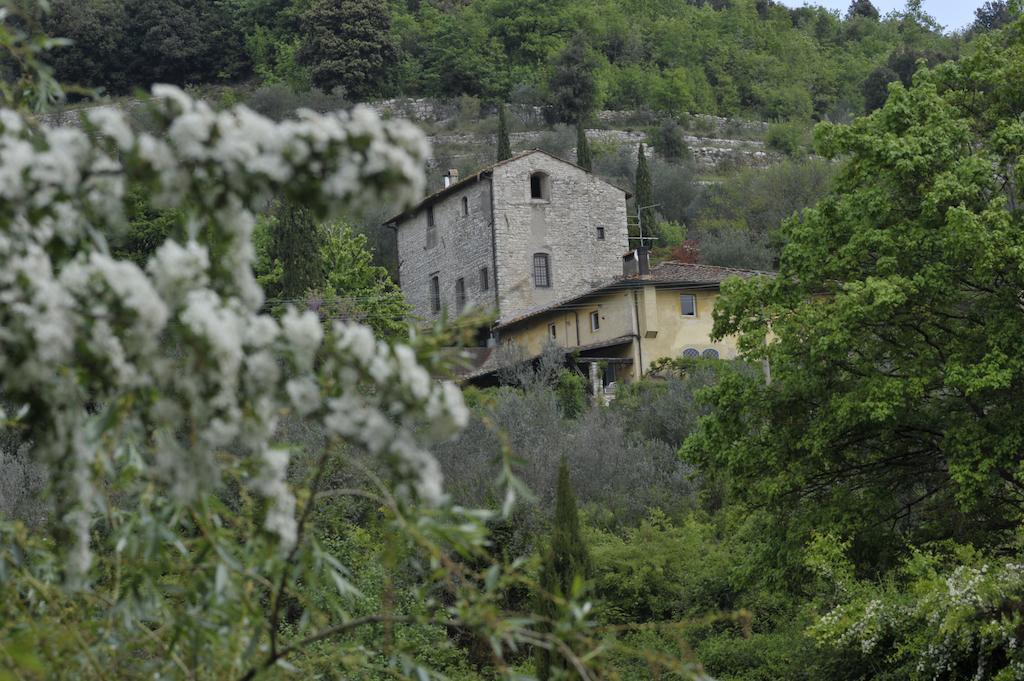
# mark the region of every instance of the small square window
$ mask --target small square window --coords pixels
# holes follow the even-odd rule
[[[593,311],[590,315],[590,319],[591,329],[592,333],[600,329],[600,316],[598,311]]]
[[[557,337],[557,325],[553,323],[548,325],[549,338],[556,339]]]
[[[483,292],[489,290],[489,272],[487,267],[480,268],[480,287]]]
[[[598,240],[605,240],[605,227],[601,226],[596,227],[596,234]]]
[[[696,297],[692,294],[681,294],[681,316],[697,317]]]

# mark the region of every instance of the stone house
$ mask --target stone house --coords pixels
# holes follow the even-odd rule
[[[527,357],[538,357],[546,343],[554,343],[564,350],[568,361],[591,374],[591,378],[602,385],[637,380],[648,372],[652,362],[663,357],[677,357],[734,359],[738,353],[735,338],[711,339],[712,315],[722,282],[734,277],[774,276],[773,273],[670,261],[649,267],[644,249],[626,254],[622,274],[594,288],[501,320],[495,330],[499,343],[513,343],[523,349]],[[501,362],[501,351],[491,351],[463,379],[480,384],[493,383]]]
[[[400,285],[417,318],[431,322],[444,312],[453,317],[470,308],[497,312],[499,324],[525,312],[589,290],[621,272],[621,256],[628,248],[626,201],[629,194],[576,165],[539,150],[530,150],[489,166],[460,181],[456,171],[449,171],[444,188],[388,222],[397,232]]]

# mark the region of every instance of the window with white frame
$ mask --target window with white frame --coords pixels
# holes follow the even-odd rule
[[[599,311],[594,311],[590,313],[590,322],[591,332],[596,332],[600,327],[600,318]]]
[[[681,294],[680,301],[681,299],[681,315],[687,317],[697,317],[697,311],[696,296],[692,294]]]
[[[548,334],[551,339],[557,339],[557,326],[554,322],[548,325]]]

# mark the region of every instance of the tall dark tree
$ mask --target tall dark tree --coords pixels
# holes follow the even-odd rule
[[[309,210],[303,206],[283,201],[275,210],[275,219],[271,233],[271,248],[270,259],[280,264],[282,271],[279,290],[270,292],[286,299],[295,299],[302,298],[308,290],[320,288],[324,282],[319,229]]]
[[[556,505],[550,545],[545,552],[540,577],[540,585],[543,592],[539,604],[541,614],[553,619],[557,618],[558,605],[553,598],[569,598],[576,594],[583,581],[590,575],[591,567],[589,552],[580,532],[580,524],[575,496],[570,483],[568,465],[564,457],[560,463],[556,493]],[[566,669],[564,659],[548,650],[538,649],[537,660],[537,678],[542,681],[552,678],[554,669]],[[560,678],[576,678],[564,675]]]
[[[48,35],[69,39],[72,45],[54,51],[48,58],[61,82],[90,87],[101,87],[111,92],[123,92],[128,87],[129,79],[124,61],[127,37],[125,3],[121,0],[54,0],[51,4],[51,11],[45,18],[44,27]]]
[[[577,125],[577,164],[588,171],[592,171],[592,156],[584,125],[581,121]]]
[[[598,90],[595,73],[600,64],[582,35],[577,34],[562,54],[558,57],[550,83],[551,93],[555,116],[562,121],[570,123],[578,123],[587,117],[596,107]]]
[[[504,161],[512,156],[507,119],[507,112],[504,103],[499,105],[498,118],[497,149],[497,161]]]
[[[313,85],[327,92],[342,86],[349,99],[358,100],[385,93],[389,75],[398,61],[398,52],[390,37],[390,16],[387,3],[383,0],[314,0],[303,16],[306,33],[298,55],[299,62],[310,68]]]
[[[881,16],[870,0],[853,0],[850,5],[847,14],[847,19],[858,17],[862,17],[877,21]]]
[[[643,144],[639,144],[635,181],[635,200],[639,218],[640,236],[647,237],[657,236],[657,221],[654,206],[652,179]],[[647,246],[651,244],[645,241],[638,244],[642,246]]]
[[[971,33],[981,33],[996,30],[1010,23],[1014,18],[1014,12],[1007,0],[990,0],[975,10],[975,20],[971,27]]]
[[[870,112],[882,107],[887,99],[888,95],[888,84],[900,80],[899,74],[885,64],[873,70],[865,80],[862,86],[862,92],[865,98],[865,111]]]
[[[247,67],[242,36],[231,25],[230,17],[223,4],[212,0],[126,0],[124,4],[126,19],[124,38],[127,72],[134,85],[146,87],[155,82],[168,82],[182,85],[194,82],[210,82],[239,75]]]

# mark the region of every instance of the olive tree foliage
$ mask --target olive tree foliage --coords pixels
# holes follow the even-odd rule
[[[346,674],[378,673],[401,678],[428,675],[388,637],[370,638],[376,651],[346,641],[346,634],[377,623],[392,626],[413,619],[390,608],[353,618],[346,566],[317,540],[316,511],[328,495],[370,497],[395,538],[416,553],[423,588],[447,586],[447,598],[429,601],[415,620],[471,629],[488,639],[500,674],[506,650],[531,644],[559,651],[585,676],[589,666],[571,651],[588,649],[586,638],[561,643],[590,626],[581,609],[563,623],[534,629],[530,617],[506,620],[493,598],[517,573],[489,563],[485,581],[458,559],[483,553],[485,515],[450,506],[443,490],[441,471],[428,446],[456,434],[469,418],[458,387],[430,376],[443,370],[433,341],[419,337],[404,345],[379,341],[367,326],[338,322],[325,331],[316,314],[289,309],[278,319],[262,313],[263,295],[253,275],[255,216],[274,196],[307,206],[319,220],[378,204],[401,210],[423,195],[426,146],[423,134],[405,121],[382,121],[366,108],[275,123],[240,106],[217,113],[173,86],[155,86],[147,105],[152,132],[138,132],[114,109],[92,109],[83,115],[84,129],[47,129],[13,109],[0,109],[0,393],[11,407],[1,414],[4,439],[14,438],[25,467],[42,467],[51,508],[39,529],[0,519],[0,673],[18,678],[276,678],[306,646],[329,641],[330,666]],[[156,207],[184,212],[183,228],[160,245],[145,266],[112,257],[103,234],[125,223],[127,186],[146,189]],[[290,477],[292,450],[275,435],[284,417],[303,420],[324,433],[325,446],[303,477]],[[368,489],[323,489],[323,471],[348,461],[354,451],[377,463]]]
[[[459,437],[434,447],[452,495],[463,504],[475,506],[501,502],[503,492],[499,483],[509,471],[530,490],[530,495],[516,519],[524,535],[534,534],[556,502],[555,480],[561,458],[565,456],[572,486],[583,509],[600,525],[625,526],[644,518],[649,508],[684,508],[695,493],[692,467],[680,461],[676,455],[677,444],[637,432],[633,418],[638,407],[589,408],[575,419],[565,418],[557,392],[545,384],[526,389],[499,388],[492,397],[473,409],[468,427]],[[655,392],[664,402],[663,411],[697,410],[691,393],[672,392]],[[498,453],[505,447],[513,459],[508,472]]]

